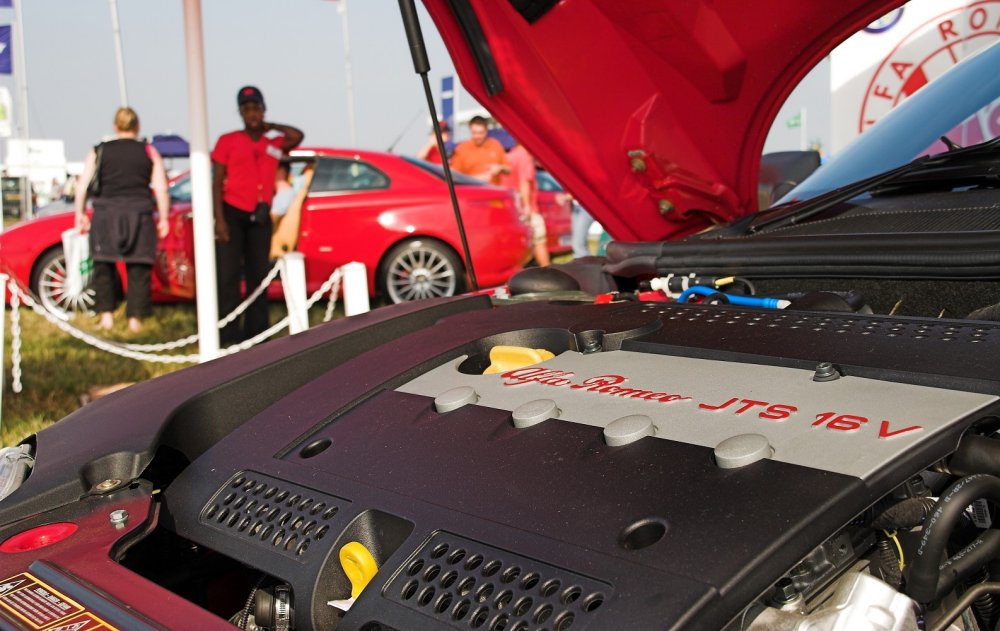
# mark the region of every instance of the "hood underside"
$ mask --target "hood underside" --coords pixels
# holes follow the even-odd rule
[[[594,0],[424,0],[452,56],[464,86],[568,188],[617,240],[653,240],[680,237],[755,210],[759,159],[768,129],[782,103],[801,78],[840,42],[902,2],[898,0],[871,2],[810,3],[782,0],[761,4],[738,1]]]

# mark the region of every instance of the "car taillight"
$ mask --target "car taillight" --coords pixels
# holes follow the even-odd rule
[[[54,544],[64,540],[76,532],[78,526],[71,522],[60,522],[39,526],[19,533],[5,540],[0,546],[0,552],[11,553],[16,553],[34,550]]]

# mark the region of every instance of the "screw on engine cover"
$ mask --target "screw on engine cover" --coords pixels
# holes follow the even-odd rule
[[[94,486],[94,490],[98,492],[103,493],[111,490],[121,485],[122,481],[118,479],[107,479],[101,482],[100,482]]]
[[[582,350],[584,354],[598,352],[602,350],[602,341],[597,338],[593,339],[585,340]]]
[[[832,363],[828,362],[822,362],[817,365],[812,380],[818,382],[823,382],[832,381],[840,378],[841,376]]]
[[[661,215],[666,215],[674,211],[675,207],[670,201],[665,199],[658,200],[658,209]]]
[[[795,586],[791,578],[784,577],[776,583],[771,596],[771,603],[781,608],[802,600],[802,594]]]
[[[116,527],[123,527],[126,525],[129,516],[127,511],[123,509],[118,509],[111,512],[109,516],[111,524]]]

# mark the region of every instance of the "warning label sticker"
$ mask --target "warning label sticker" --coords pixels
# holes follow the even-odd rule
[[[113,627],[88,612],[85,612],[65,622],[52,626],[46,628],[45,631],[88,631],[95,630],[114,631],[116,627]]]
[[[28,629],[51,631],[88,631],[92,629],[114,630],[115,628],[88,612],[79,604],[28,573],[21,573],[0,582],[0,611],[26,624]]]

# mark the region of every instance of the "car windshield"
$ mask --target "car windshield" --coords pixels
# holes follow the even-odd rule
[[[536,174],[537,184],[539,191],[563,192],[563,187],[547,172],[539,169]]]
[[[169,192],[171,200],[175,202],[190,202],[192,197],[190,175],[184,175],[170,182],[169,187]]]
[[[444,181],[444,171],[441,165],[405,156],[401,156],[404,160],[428,172]],[[463,185],[482,186],[487,183],[467,175],[451,170],[453,182],[457,185]]]
[[[957,145],[976,144],[1000,136],[1000,54],[1000,41],[968,58],[902,103],[842,151],[778,201],[777,205],[787,202],[805,200],[908,163],[919,156],[949,150],[940,139],[944,136]]]

